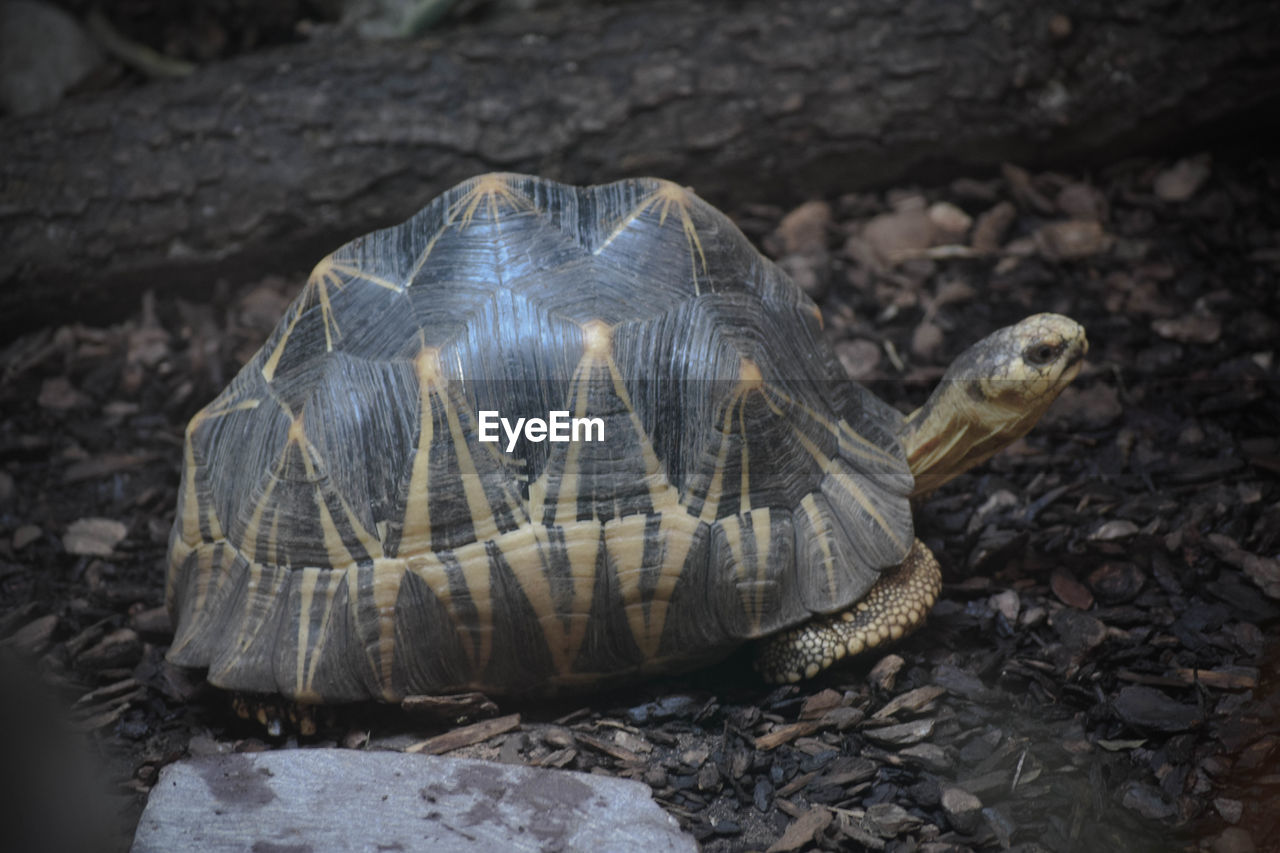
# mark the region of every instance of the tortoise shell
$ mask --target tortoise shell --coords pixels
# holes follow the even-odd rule
[[[690,667],[721,657],[736,645],[855,603],[885,569],[901,562],[913,539],[908,497],[913,481],[897,438],[901,415],[846,377],[821,331],[820,315],[810,300],[721,213],[676,184],[644,178],[584,189],[526,176],[495,174],[464,181],[404,223],[357,239],[323,259],[262,349],[188,426],[178,511],[170,542],[167,600],[177,628],[169,659],[184,666],[207,666],[214,685],[311,701],[388,700],[467,689],[504,693]],[[481,440],[484,411],[514,422],[561,412],[592,426],[575,440]]]

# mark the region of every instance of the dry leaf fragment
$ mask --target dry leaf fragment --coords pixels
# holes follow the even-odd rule
[[[1243,549],[1231,538],[1222,534],[1214,533],[1207,537],[1210,545],[1220,558],[1240,569],[1271,598],[1280,599],[1280,560],[1251,553]]]
[[[787,853],[798,850],[812,842],[816,836],[830,824],[833,818],[831,811],[821,806],[813,806],[789,825],[781,838],[768,849],[767,853]]]
[[[1013,203],[1002,201],[980,215],[972,233],[971,244],[976,251],[990,253],[998,250],[1009,228],[1016,219],[1017,211]]]

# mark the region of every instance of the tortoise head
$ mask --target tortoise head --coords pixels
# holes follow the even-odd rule
[[[906,418],[901,437],[916,484],[914,494],[926,493],[988,458],[1029,431],[1059,394],[1077,375],[1089,346],[1083,327],[1069,317],[1046,313],[1031,316],[1014,325],[998,330],[969,348],[954,361],[925,405]]]

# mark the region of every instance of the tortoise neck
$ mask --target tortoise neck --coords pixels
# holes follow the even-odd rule
[[[1039,417],[1040,412],[1003,407],[987,399],[975,385],[963,380],[949,381],[945,378],[923,406],[906,417],[899,437],[915,480],[914,497],[927,494],[969,469],[985,461],[1016,439],[1027,433]]]

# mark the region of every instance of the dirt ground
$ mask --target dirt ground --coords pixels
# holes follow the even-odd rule
[[[1280,160],[1217,151],[1183,160],[1127,161],[1090,175],[1005,173],[941,187],[842,197],[785,211],[764,205],[728,212],[818,300],[842,361],[854,376],[906,411],[920,402],[952,356],[987,332],[1037,310],[1065,312],[1085,324],[1092,344],[1085,370],[1032,435],[922,504],[918,531],[944,564],[944,594],[925,628],[905,641],[796,687],[767,688],[739,657],[702,672],[602,694],[500,702],[502,716],[462,727],[398,709],[358,706],[324,715],[319,735],[274,737],[236,716],[226,696],[162,661],[171,626],[163,608],[166,541],[173,516],[184,425],[256,350],[304,279],[222,282],[208,300],[163,289],[147,296],[126,324],[98,327],[87,317],[4,344],[0,388],[0,732],[11,782],[26,792],[9,818],[36,843],[80,831],[104,849],[126,849],[149,788],[166,762],[209,752],[326,746],[442,752],[639,778],[707,851],[824,849],[1277,850],[1280,825],[1280,364]]]

